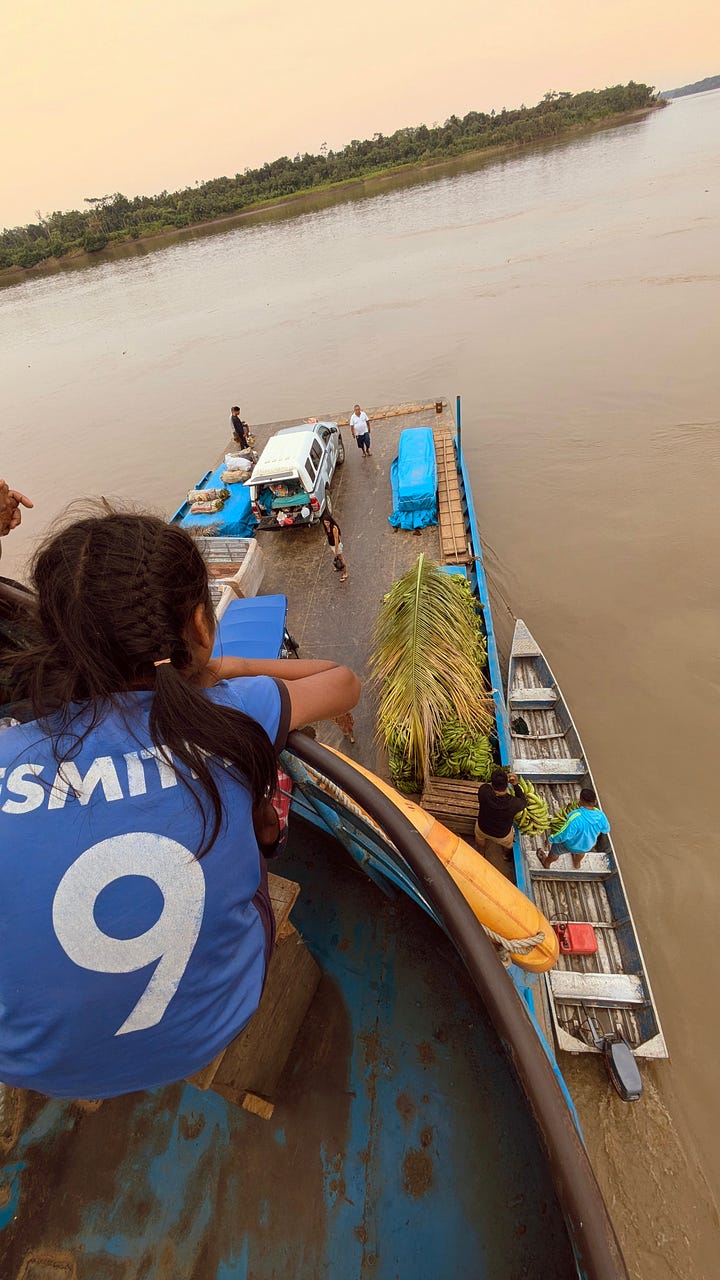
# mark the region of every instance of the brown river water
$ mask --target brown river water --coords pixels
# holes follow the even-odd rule
[[[34,279],[0,292],[0,473],[36,500],[21,529],[3,541],[3,570],[20,576],[34,539],[72,497],[93,494],[130,496],[168,513],[216,457],[228,437],[228,407],[237,401],[250,423],[462,392],[464,437],[488,565],[502,656],[506,656],[514,614],[525,618],[550,660],[579,725],[611,822],[672,1060],[643,1068],[645,1097],[632,1107],[617,1100],[596,1060],[563,1061],[589,1147],[634,1276],[649,1280],[720,1276],[720,1109],[717,1098],[720,883],[716,779],[720,686],[718,603],[720,448],[720,92],[687,98],[631,123],[487,164],[464,163],[340,197],[251,218],[238,227],[70,274]]]

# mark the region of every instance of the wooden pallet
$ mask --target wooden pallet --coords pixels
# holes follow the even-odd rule
[[[441,822],[452,831],[465,837],[473,835],[478,808],[478,782],[430,776],[423,791],[420,802],[423,809]]]
[[[468,564],[472,558],[468,545],[466,523],[460,492],[453,439],[447,427],[435,427],[434,438],[438,476],[438,504],[439,526],[443,562],[447,564]]]

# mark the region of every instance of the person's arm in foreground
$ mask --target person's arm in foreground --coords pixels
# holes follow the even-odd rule
[[[209,661],[206,669],[207,677],[205,683],[211,685],[223,679],[264,675],[281,680],[287,685],[291,705],[290,730],[318,720],[330,719],[353,708],[358,702],[362,687],[359,679],[350,669],[327,660],[267,659],[269,660],[228,657]]]

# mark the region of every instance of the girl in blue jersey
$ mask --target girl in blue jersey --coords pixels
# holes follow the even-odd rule
[[[0,1081],[62,1097],[104,1097],[181,1079],[204,1066],[241,1030],[258,1006],[272,940],[272,920],[259,841],[271,843],[276,830],[269,800],[276,784],[277,754],[291,728],[348,711],[359,699],[360,683],[350,670],[326,661],[211,659],[215,626],[204,560],[189,534],[148,515],[108,514],[79,520],[51,538],[34,559],[33,578],[38,600],[38,642],[15,669],[37,719],[0,732],[0,1009]]]

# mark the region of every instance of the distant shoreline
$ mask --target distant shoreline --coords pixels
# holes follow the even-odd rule
[[[175,244],[229,229],[266,212],[303,205],[303,211],[332,202],[327,197],[341,196],[371,186],[368,196],[379,194],[382,187],[397,177],[428,174],[465,163],[473,164],[487,162],[492,164],[509,156],[519,156],[541,148],[549,149],[571,138],[602,131],[643,117],[670,104],[666,99],[649,106],[618,113],[593,123],[575,125],[546,140],[508,144],[426,161],[401,165],[344,181],[316,186],[281,197],[257,202],[236,212],[181,228],[169,227],[165,230],[114,244],[96,252],[74,250],[60,258],[48,258],[30,267],[11,266],[0,270],[0,288],[13,286],[26,281],[83,269],[157,251]]]

